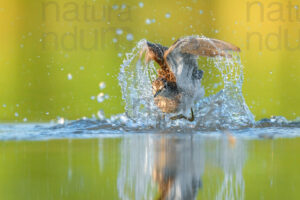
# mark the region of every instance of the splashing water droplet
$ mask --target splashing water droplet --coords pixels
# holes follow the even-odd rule
[[[121,29],[116,29],[116,34],[118,35],[122,35],[123,34],[123,30]]]
[[[128,117],[127,117],[123,115],[121,115],[120,118],[121,123],[126,124],[127,124],[128,120],[129,121]]]
[[[144,3],[143,2],[139,2],[139,7],[142,8],[144,7]]]
[[[104,110],[99,110],[97,113],[97,115],[100,120],[104,120],[105,119],[105,115],[103,111]]]
[[[133,34],[129,34],[131,33],[127,34],[126,38],[128,41],[132,41],[134,37],[133,38]]]
[[[146,24],[151,24],[151,20],[147,18],[145,21]]]
[[[64,124],[65,123],[65,119],[61,117],[59,117],[57,121],[58,124]]]
[[[126,4],[122,4],[121,7],[122,10],[126,8],[127,7]]]
[[[98,93],[97,100],[100,104],[101,103],[105,100],[104,93],[100,93],[99,95]]]
[[[72,78],[72,74],[69,73],[67,76],[68,80],[72,80],[73,76]]]
[[[165,16],[166,18],[170,18],[171,16],[171,14],[170,13],[166,13]]]
[[[100,84],[99,82],[99,87],[102,91],[106,86],[105,82],[101,82]]]
[[[19,113],[17,112],[15,112],[14,115],[15,117],[19,117]]]
[[[112,6],[113,10],[116,10],[120,7],[118,5],[114,5]]]

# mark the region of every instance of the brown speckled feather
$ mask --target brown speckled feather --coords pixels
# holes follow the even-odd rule
[[[168,47],[165,47],[159,44],[158,44],[147,42],[147,47],[145,55],[146,62],[148,62],[151,60],[153,60],[160,65],[161,69],[158,70],[158,77],[160,77],[165,79],[169,82],[176,82],[176,79],[173,73],[167,64],[164,58],[165,53],[168,49]]]
[[[158,97],[154,98],[154,102],[157,106],[157,107],[161,109],[162,112],[169,113],[176,113],[179,105],[181,96],[179,95],[178,95],[173,99],[171,99],[166,97],[160,96],[156,96]]]

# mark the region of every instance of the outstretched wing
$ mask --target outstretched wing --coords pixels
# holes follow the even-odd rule
[[[164,58],[166,63],[173,73],[174,73],[178,86],[182,88],[188,89],[188,87],[192,88],[197,84],[197,80],[201,79],[202,75],[202,71],[198,69],[198,65],[197,56],[207,56],[211,57],[220,56],[232,57],[229,51],[240,51],[239,48],[229,43],[215,39],[211,39],[203,37],[191,36],[189,37],[181,38],[172,45],[165,53]]]
[[[161,67],[162,70],[158,70],[159,76],[166,78],[169,81],[176,81],[178,86],[185,90],[192,90],[198,84],[200,79],[202,78],[203,72],[198,69],[198,65],[197,56],[207,56],[211,57],[220,56],[232,57],[229,51],[240,51],[239,48],[229,43],[215,39],[211,39],[203,37],[192,36],[188,37],[182,38],[177,41],[169,48],[162,46],[163,45],[147,42],[146,48],[140,53],[146,52],[145,55],[146,61],[153,60],[157,62]]]
[[[206,56],[210,57],[221,56],[231,57],[231,54],[227,52],[229,51],[233,51],[240,52],[240,48],[237,47],[227,42],[215,39],[212,39],[204,37],[196,37],[190,36],[192,37],[187,37],[180,39],[172,45],[166,53],[167,54],[168,54],[177,48],[181,53],[185,53],[200,56]]]
[[[141,56],[145,51],[145,58],[146,62],[150,62],[148,61],[153,60],[157,62],[163,69],[165,68],[165,64],[164,55],[165,53],[168,49],[169,48],[156,43],[152,43],[147,41],[145,48],[141,50]]]
[[[147,41],[145,48],[139,53],[141,54],[140,57],[145,51],[145,58],[146,62],[150,62],[148,61],[153,60],[156,62],[160,65],[161,69],[158,70],[158,76],[165,79],[169,82],[176,82],[176,80],[175,76],[172,71],[166,63],[164,57],[165,53],[169,48],[156,43],[152,43]]]

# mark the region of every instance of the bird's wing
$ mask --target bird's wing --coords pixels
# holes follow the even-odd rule
[[[170,82],[175,82],[176,80],[174,73],[172,71],[166,63],[164,57],[165,53],[169,48],[156,43],[147,42],[145,46],[140,53],[140,58],[145,51],[145,58],[146,62],[150,62],[148,61],[153,60],[156,62],[160,65],[161,69],[158,70],[158,76],[165,79]]]
[[[168,49],[169,48],[156,43],[152,43],[147,41],[145,48],[144,47],[140,53],[141,54],[140,57],[145,51],[145,58],[146,62],[150,62],[148,61],[153,60],[155,61],[163,68],[165,67],[164,54]]]
[[[187,37],[180,39],[171,46],[165,54],[166,57],[169,53],[170,53],[176,49],[179,49],[182,54],[185,53],[200,56],[206,56],[210,57],[221,56],[231,57],[231,54],[228,53],[228,51],[233,51],[240,52],[240,48],[231,44],[227,42],[215,39],[212,39],[204,37],[196,37],[190,36],[192,37]]]
[[[182,88],[186,90],[190,90],[198,84],[198,80],[202,78],[202,71],[198,69],[198,65],[197,56],[206,56],[213,57],[218,56],[231,57],[228,51],[240,51],[239,48],[229,43],[215,39],[211,39],[203,37],[191,36],[189,37],[182,38],[177,41],[165,52],[164,56],[165,62],[174,74],[176,79],[177,85]]]

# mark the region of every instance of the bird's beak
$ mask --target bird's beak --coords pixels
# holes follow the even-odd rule
[[[163,90],[159,90],[155,93],[154,98],[159,95],[162,91]]]

